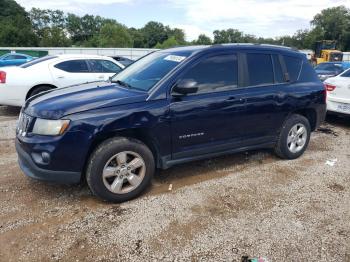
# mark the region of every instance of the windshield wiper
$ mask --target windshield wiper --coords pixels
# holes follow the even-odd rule
[[[116,83],[122,86],[129,88],[134,88],[132,86],[127,83],[123,81],[119,80],[113,81],[113,80],[110,82],[115,83]]]

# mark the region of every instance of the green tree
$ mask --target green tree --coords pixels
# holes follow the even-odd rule
[[[70,13],[68,13],[67,18],[66,30],[67,30],[73,42],[75,43],[83,41],[86,41],[85,32],[84,34],[83,30],[80,17],[74,14]]]
[[[212,44],[212,40],[209,38],[211,37],[209,37],[204,34],[200,34],[198,37],[198,39],[194,41],[194,44],[201,45],[210,45]]]
[[[174,38],[177,42],[180,45],[184,45],[186,44],[185,35],[184,31],[182,29],[176,28],[171,29],[168,25],[166,28],[167,33],[167,37],[169,38],[174,37]]]
[[[105,19],[99,16],[85,15],[81,17],[74,14],[68,13],[66,20],[66,29],[70,36],[73,43],[79,45],[85,46],[86,45],[91,46],[91,44],[95,42],[92,38],[96,38],[95,36],[99,33],[103,25],[107,23],[112,23],[116,21],[109,19]]]
[[[39,38],[42,38],[44,33],[44,30],[50,27],[50,16],[48,13],[49,10],[36,8],[32,8],[30,11],[29,15],[34,31]]]
[[[16,1],[10,0],[0,0],[0,16],[1,18],[8,17],[13,17],[17,15],[24,16],[26,16],[27,15],[23,7],[20,6]]]
[[[118,23],[108,23],[104,25],[103,25],[100,32],[98,36],[98,42],[100,47],[131,47],[132,45],[132,40],[127,28],[125,26]]]
[[[0,0],[0,22],[1,26],[0,35],[0,46],[37,46],[38,40],[33,31],[28,15],[22,7],[12,0]]]
[[[131,27],[133,28],[129,28],[129,33],[133,41],[133,47],[136,48],[141,48],[145,47],[145,43],[146,41],[143,34],[142,33],[140,29],[138,29]]]
[[[313,29],[309,31],[308,31],[303,42],[303,48],[308,49],[314,50],[316,46],[316,42],[324,39],[324,33],[322,29],[318,27],[317,27]]]
[[[164,49],[173,47],[178,46],[179,46],[179,44],[175,38],[175,36],[173,36],[169,38],[162,43],[157,43],[157,46],[156,44],[155,48],[160,49]]]
[[[344,6],[335,7],[322,10],[319,14],[315,15],[311,23],[315,28],[319,32],[323,31],[323,39],[330,40],[337,40],[340,48],[344,49],[349,48],[350,43],[349,42],[350,18],[350,10]]]
[[[214,42],[215,44],[228,43],[238,43],[242,42],[243,36],[243,32],[240,31],[236,29],[228,29],[226,30],[216,30],[213,32],[214,36]]]
[[[167,31],[163,24],[158,22],[151,21],[146,24],[141,30],[145,40],[145,45],[144,47],[150,48],[154,47],[158,43],[163,43],[168,37]]]
[[[71,46],[71,42],[69,38],[68,39],[66,35],[63,30],[63,29],[56,27],[50,27],[52,28],[47,28],[43,30],[43,34],[42,38],[40,42],[40,46],[45,47],[67,47]]]
[[[44,31],[45,30],[49,28],[58,28],[62,30],[66,29],[66,17],[63,11],[58,10],[44,9],[32,8],[29,14],[29,15],[33,28],[38,36],[41,37]]]

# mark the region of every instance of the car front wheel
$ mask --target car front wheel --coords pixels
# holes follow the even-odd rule
[[[86,175],[87,182],[92,192],[97,196],[105,200],[113,202],[121,202],[129,200],[138,196],[149,186],[155,168],[153,155],[146,145],[137,140],[124,138],[114,138],[103,142],[94,152],[90,158]]]

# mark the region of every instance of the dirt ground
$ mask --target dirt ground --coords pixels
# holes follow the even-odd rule
[[[122,204],[110,204],[101,201],[92,196],[86,186],[51,185],[30,180],[23,175],[18,166],[14,145],[14,131],[18,108],[0,107],[0,261],[219,261],[241,261],[242,256],[256,257],[260,256],[272,261],[350,261],[350,119],[330,118],[312,137],[308,150],[301,158],[291,161],[280,160],[269,151],[263,150],[232,155],[178,166],[157,174],[149,191],[138,199]],[[327,165],[326,160],[333,160],[334,166]]]

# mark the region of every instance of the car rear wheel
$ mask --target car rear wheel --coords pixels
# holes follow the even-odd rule
[[[103,142],[94,152],[90,158],[87,170],[86,177],[87,182],[93,194],[105,200],[113,202],[121,202],[129,200],[138,196],[149,186],[155,169],[154,160],[152,153],[146,145],[137,140],[124,138],[114,138]]]
[[[310,139],[311,130],[310,125],[308,119],[301,115],[295,114],[287,119],[282,128],[279,137],[278,141],[275,148],[275,151],[278,156],[284,159],[293,159],[297,158],[303,154],[306,149]]]
[[[32,90],[31,90],[27,97],[27,99],[28,99],[33,96],[38,94],[52,89],[52,87],[51,86],[43,85],[41,86],[36,87]]]

